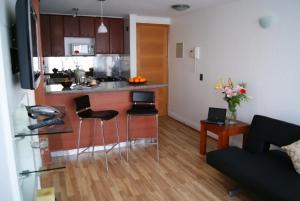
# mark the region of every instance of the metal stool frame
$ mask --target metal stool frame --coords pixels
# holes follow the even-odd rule
[[[92,153],[93,157],[94,155],[95,139],[96,127],[96,123],[98,119],[100,120],[100,127],[102,143],[104,148],[105,161],[106,167],[106,172],[108,173],[109,168],[108,167],[108,160],[107,153],[108,153],[115,148],[114,147],[118,145],[119,154],[121,161],[122,159],[120,144],[120,140],[118,122],[118,117],[116,116],[114,117],[115,125],[116,132],[115,133],[117,138],[117,142],[113,144],[113,145],[108,151],[106,148],[104,130],[104,122],[107,121],[100,118],[82,118],[79,115],[80,113],[91,109],[90,107],[86,107],[86,108],[76,111],[77,116],[78,116],[80,121],[79,124],[78,134],[77,143],[77,161],[79,156],[79,155],[83,153],[88,149],[91,147],[91,145],[90,145],[83,150],[79,152],[80,147],[81,133],[83,120],[94,120],[94,125],[92,141]]]
[[[158,162],[160,158],[159,155],[159,136],[158,114],[158,110],[157,113],[145,114],[131,114],[127,113],[127,119],[126,117],[127,122],[126,137],[126,158],[128,162],[129,154],[129,144],[131,149],[132,141],[132,140],[143,139],[147,139],[145,138],[131,138],[130,136],[130,132],[131,116],[151,116],[155,115],[156,131],[156,136],[155,138],[151,138],[151,142],[146,142],[143,144],[155,144],[156,146],[157,154],[157,160]],[[154,105],[154,92],[149,92],[135,91],[131,93],[140,93],[138,92],[145,93],[153,93],[153,97],[149,98],[150,97],[144,97],[145,98],[143,101],[143,97],[139,97],[137,98],[141,98],[142,99],[135,101],[133,96],[132,98],[133,100],[133,105],[137,105],[141,103],[144,105]],[[157,140],[155,141],[157,142],[152,142],[153,139]]]

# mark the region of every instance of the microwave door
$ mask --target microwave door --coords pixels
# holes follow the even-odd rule
[[[72,47],[72,55],[92,55],[93,53],[93,47],[92,45],[84,44],[73,44]]]

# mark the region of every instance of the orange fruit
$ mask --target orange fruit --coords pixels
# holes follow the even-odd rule
[[[131,78],[130,77],[129,82],[133,82],[134,80],[135,79]]]

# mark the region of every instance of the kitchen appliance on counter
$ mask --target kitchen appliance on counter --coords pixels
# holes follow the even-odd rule
[[[74,72],[75,76],[75,82],[77,85],[86,83],[86,79],[85,72],[84,70],[79,68],[79,66],[77,66]]]

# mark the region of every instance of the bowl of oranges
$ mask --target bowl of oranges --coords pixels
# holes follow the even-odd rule
[[[128,80],[129,84],[137,85],[140,84],[145,84],[147,81],[145,77],[139,76],[135,76],[137,77],[129,78]]]

